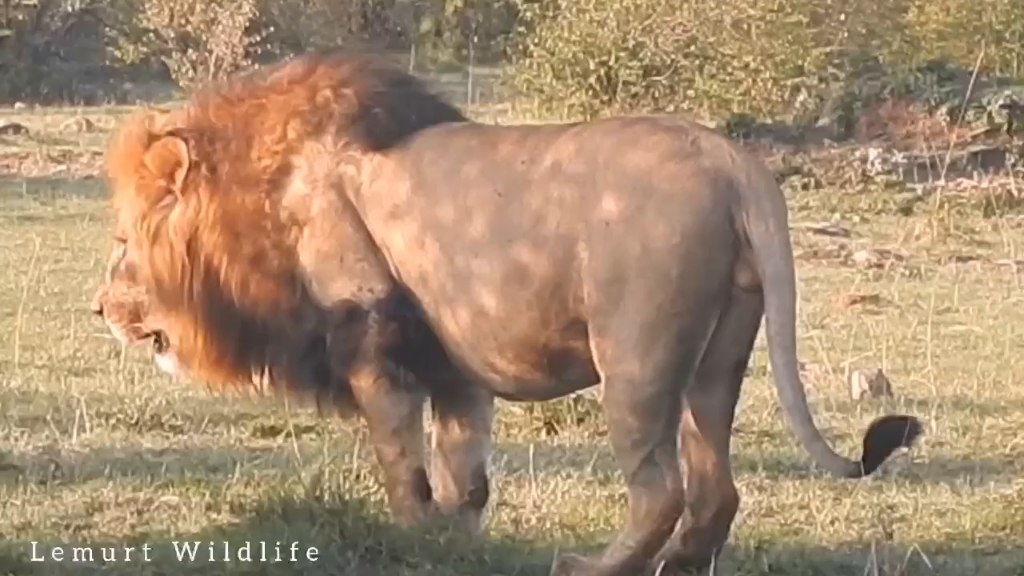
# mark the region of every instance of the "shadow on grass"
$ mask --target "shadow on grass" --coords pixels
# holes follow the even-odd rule
[[[347,455],[355,430],[362,430],[359,422],[347,422],[343,429],[317,417],[288,425],[278,417],[257,410],[241,411],[202,409],[197,401],[191,410],[180,411],[152,410],[143,405],[117,409],[92,409],[90,424],[107,430],[136,435],[158,434],[165,439],[176,438],[172,447],[138,450],[128,447],[99,447],[86,452],[27,454],[19,464],[25,477],[37,482],[82,483],[99,477],[161,474],[231,474],[237,467],[270,469],[290,466],[291,454],[279,447],[255,446],[248,448],[192,445],[189,439],[197,433],[227,435],[241,442],[291,438],[291,434],[319,451],[326,442],[339,458]],[[493,457],[495,472],[502,475],[527,474],[531,472],[570,471],[603,482],[618,482],[619,469],[609,447],[603,439],[590,444],[560,445],[541,440],[533,444],[518,442],[496,442]],[[869,481],[948,485],[955,488],[1013,481],[1024,473],[1024,464],[1012,454],[959,459],[934,455],[909,461],[905,454],[897,454]],[[735,476],[755,476],[774,481],[828,477],[794,442],[794,452],[774,450],[760,453],[749,448],[732,453],[732,464]],[[54,424],[52,404],[47,410],[26,408],[8,423],[22,429],[56,429],[71,437],[75,407],[69,404]],[[363,454],[369,463],[373,457]]]
[[[810,456],[801,446],[791,430],[745,424],[734,426],[732,433],[733,441],[732,465],[735,475],[753,474],[775,480],[825,477],[828,473],[814,464]],[[907,455],[899,453],[892,456],[876,477],[887,479],[896,477],[901,481],[959,486],[1012,480],[1024,473],[1024,461],[1012,453],[959,458]],[[508,470],[524,469],[532,456],[536,468],[543,462],[561,462],[561,466],[603,474],[618,471],[605,435],[596,433],[585,442],[570,442],[565,446],[543,439],[539,431],[531,449],[530,440],[502,444],[498,458]],[[577,396],[566,409],[567,400],[560,400],[528,412],[527,417],[553,430],[574,428],[602,430],[600,401],[590,396]],[[964,422],[961,426],[980,428],[985,420],[1011,418],[1019,415],[1019,409],[1011,403],[960,396],[942,400],[939,418],[951,413]],[[935,414],[934,401],[921,398],[901,397],[902,406],[880,405],[886,413],[903,412],[920,415],[926,427],[946,425],[943,421],[931,423],[927,414]],[[825,427],[820,417],[818,427],[834,447],[839,441],[848,446],[851,439],[856,445],[864,431],[840,426]],[[865,409],[862,401],[839,400],[829,404],[829,412],[854,414]],[[849,458],[859,457],[853,448],[839,448],[839,452]],[[781,407],[775,405],[775,418],[784,421]]]
[[[270,470],[286,471],[293,466],[293,456],[286,451],[267,446],[238,449],[223,446],[209,447],[183,446],[177,447],[146,449],[131,447],[107,447],[74,453],[56,453],[51,450],[42,450],[9,462],[9,467],[17,467],[18,475],[24,482],[50,489],[56,489],[85,484],[98,479],[141,480],[159,478],[163,481],[179,482],[194,478],[206,483],[227,481],[234,473]]]
[[[231,497],[229,521],[219,520],[196,531],[177,533],[141,528],[117,541],[83,540],[72,529],[12,524],[7,535],[0,528],[0,574],[25,576],[162,574],[167,576],[241,574],[281,575],[285,574],[379,576],[547,576],[557,547],[576,552],[595,552],[607,538],[600,527],[583,527],[571,536],[543,533],[529,538],[511,530],[490,532],[475,542],[442,527],[405,531],[392,524],[380,504],[363,497],[353,488],[351,497],[338,490],[307,490],[307,497],[270,488],[257,491],[251,499]],[[899,570],[908,555],[905,547],[872,552],[869,542],[853,542],[831,549],[806,544],[774,541],[733,543],[722,559],[723,573],[747,576],[888,575],[910,576],[916,574],[1024,576],[1024,551],[1004,548],[983,550],[976,541],[970,547],[940,542],[918,542],[932,567],[918,556],[910,558],[911,569]],[[289,454],[271,450],[220,446],[216,447],[132,448],[103,448],[82,453],[65,468],[80,467],[75,474],[46,478],[37,475],[24,480],[58,487],[99,478],[140,478],[147,485],[157,478],[162,486],[200,482],[219,495],[219,486],[242,474],[259,484],[264,476],[255,472],[277,469],[286,474],[292,465]],[[32,561],[34,540],[36,557],[47,557],[55,546],[64,546],[65,561]],[[94,561],[70,561],[75,546],[93,548]],[[103,563],[101,547],[118,547],[118,561]],[[278,541],[283,562],[260,561],[261,542],[266,542],[269,560],[275,560]],[[186,542],[197,552],[194,560],[177,558]],[[238,548],[249,542],[250,561],[238,560]],[[517,448],[503,447],[497,451],[518,462]],[[131,562],[124,561],[124,546],[136,546]],[[149,545],[148,562],[141,561],[142,545]],[[228,543],[231,561],[223,561],[224,542]],[[296,562],[290,561],[291,543],[296,542]],[[211,502],[211,515],[224,506]],[[210,542],[214,543],[215,561],[210,561]]]
[[[552,544],[520,537],[488,535],[474,542],[442,527],[427,528],[412,532],[397,528],[370,505],[360,500],[307,500],[291,497],[254,502],[237,511],[240,521],[185,534],[137,534],[118,542],[88,542],[68,540],[7,540],[0,543],[0,573],[26,576],[159,574],[167,576],[250,575],[441,576],[547,576],[556,550]],[[997,554],[977,554],[966,548],[952,548],[947,545],[923,543],[915,551],[900,546],[883,546],[873,550],[869,543],[850,543],[831,550],[820,546],[765,542],[729,547],[720,561],[723,573],[747,576],[862,576],[869,573],[882,576],[945,575],[1019,576],[1024,574],[1022,550],[1005,549]],[[63,547],[64,562],[31,560],[52,557],[54,547]],[[75,546],[92,548],[92,562],[79,549],[77,562],[71,561]],[[103,547],[115,548],[116,562],[103,562]],[[129,562],[124,559],[124,546],[136,547]],[[594,552],[595,545],[572,550]],[[187,546],[195,555],[183,554]]]
[[[473,542],[454,532],[437,527],[415,533],[398,528],[364,502],[334,500],[318,501],[283,498],[254,503],[238,513],[243,518],[235,524],[216,526],[190,534],[174,535],[139,535],[127,541],[87,543],[90,547],[115,546],[122,561],[103,564],[100,550],[94,550],[96,562],[31,562],[33,550],[31,541],[0,543],[0,574],[35,575],[136,574],[195,575],[250,574],[282,575],[287,574],[372,576],[417,574],[458,575],[546,575],[554,551],[542,544],[492,537]],[[69,542],[38,542],[35,551],[45,556],[54,546],[72,546]],[[177,557],[185,543],[199,548],[194,560]],[[238,560],[238,548],[247,543],[251,546],[250,562]],[[137,546],[131,562],[123,562],[123,546]],[[144,543],[149,545],[149,563],[140,559]],[[224,562],[224,541],[229,543],[230,561]],[[261,542],[265,542],[267,561],[261,561]],[[214,545],[215,562],[209,561],[211,541]],[[290,549],[294,541],[297,549],[293,562]],[[281,561],[275,562],[279,541]]]
[[[957,487],[1012,481],[1024,475],[1024,462],[1008,454],[1005,458],[981,457],[962,460],[932,456],[908,462],[906,455],[898,454],[892,457],[881,470],[875,473],[869,481],[892,482],[907,482],[913,484],[938,484]],[[802,479],[827,478],[829,474],[815,464],[793,440],[797,455],[775,452],[760,454],[750,450],[734,451],[731,458],[734,475],[738,477],[752,475],[774,481]],[[610,449],[602,445],[561,447],[537,443],[532,450],[535,469],[542,470],[546,462],[558,462],[560,469],[572,469],[605,479],[617,473],[618,468]],[[503,473],[524,473],[529,470],[530,445],[502,443],[495,447],[495,459]],[[851,480],[835,479],[837,483]]]

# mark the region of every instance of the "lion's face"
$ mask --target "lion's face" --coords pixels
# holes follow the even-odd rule
[[[171,338],[161,326],[156,315],[150,314],[151,307],[148,291],[139,279],[139,266],[125,240],[121,238],[116,238],[106,267],[101,285],[97,289],[90,305],[91,310],[101,318],[113,336],[124,345],[133,345],[149,341],[152,347],[155,364],[162,370],[170,374],[183,372],[171,345]]]
[[[91,302],[91,310],[101,318],[114,337],[126,346],[150,341],[157,367],[171,375],[184,372],[175,347],[174,326],[160,310],[151,287],[153,259],[141,224],[151,215],[163,212],[169,190],[168,175],[158,173],[161,168],[168,171],[168,153],[153,155],[150,135],[158,123],[167,122],[168,114],[161,112],[148,112],[131,119],[115,138],[108,153],[108,176],[114,199],[115,219],[113,245],[101,282]]]
[[[250,383],[271,369],[295,378],[303,351],[293,351],[317,340],[318,308],[311,305],[304,285],[299,280],[291,230],[267,196],[276,184],[261,164],[248,173],[243,170],[221,171],[221,167],[247,159],[249,150],[233,145],[250,137],[246,134],[213,138],[209,126],[180,126],[188,116],[149,112],[126,121],[110,143],[105,161],[114,215],[114,250],[92,305],[117,339],[127,344],[151,341],[156,365],[165,372],[226,386]],[[249,127],[238,119],[227,124],[244,132]]]

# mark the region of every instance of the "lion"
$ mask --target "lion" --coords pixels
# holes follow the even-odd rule
[[[796,282],[785,197],[765,165],[725,137],[686,119],[662,115],[626,116],[544,125],[492,125],[471,121],[415,77],[373,56],[334,52],[307,54],[205,87],[178,109],[144,111],[126,120],[109,143],[105,164],[115,219],[113,256],[91,307],[125,343],[151,342],[156,364],[166,372],[221,386],[246,386],[315,398],[319,406],[364,419],[383,475],[390,512],[397,523],[411,526],[438,513],[478,532],[489,496],[488,462],[495,400],[543,402],[601,384],[609,438],[628,491],[628,521],[600,556],[562,555],[553,570],[569,576],[668,573],[709,566],[727,539],[740,502],[730,466],[730,432],[742,382],[763,315],[775,383],[788,423],[813,460],[840,478],[870,475],[899,447],[910,448],[923,427],[913,415],[887,415],[870,423],[859,461],[836,454],[813,423],[798,371],[795,328]],[[430,473],[426,461],[422,412],[428,400],[432,411]],[[127,307],[136,310],[129,327],[112,311]]]

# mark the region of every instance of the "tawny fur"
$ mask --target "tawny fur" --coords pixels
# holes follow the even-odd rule
[[[459,111],[431,93],[422,83],[374,56],[309,55],[272,68],[256,71],[204,89],[177,110],[145,110],[124,121],[107,148],[106,163],[118,238],[127,241],[140,281],[148,290],[152,314],[171,337],[174,351],[193,377],[215,386],[237,386],[257,382],[274,388],[336,396],[335,402],[346,403],[349,395],[342,381],[322,382],[307,363],[323,353],[323,312],[313,300],[298,273],[295,225],[280,211],[280,192],[293,168],[291,161],[307,142],[328,136],[355,149],[371,152],[385,149],[425,126],[465,119]],[[182,187],[189,193],[170,201],[174,194],[157,143],[168,134],[187,140],[192,163]],[[123,309],[116,281],[97,297]],[[170,207],[177,205],[173,220]]]
[[[493,397],[538,402],[601,384],[610,439],[629,489],[630,522],[601,558],[564,561],[562,573],[583,576],[638,574],[658,559],[674,570],[708,566],[727,537],[740,500],[729,467],[729,435],[743,375],[763,315],[774,380],[791,427],[812,457],[838,477],[856,478],[873,472],[897,447],[910,446],[922,430],[918,419],[898,414],[879,418],[868,427],[860,460],[847,459],[833,451],[812,420],[797,369],[795,272],[784,195],[765,166],[720,135],[682,118],[662,116],[614,118],[574,124],[494,126],[471,122],[410,75],[374,57],[308,55],[207,88],[178,110],[145,112],[127,121],[111,142],[107,163],[117,221],[115,255],[93,306],[125,342],[153,338],[158,363],[183,367],[192,377],[220,387],[258,383],[277,390],[313,394],[320,403],[365,417],[395,519],[415,522],[437,505],[477,527],[487,499]],[[423,457],[422,409],[427,396],[434,411],[430,480]],[[138,305],[134,330],[122,330],[114,313]]]

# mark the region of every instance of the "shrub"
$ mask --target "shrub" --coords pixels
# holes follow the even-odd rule
[[[275,58],[290,54],[339,46],[360,45],[368,41],[384,46],[406,40],[411,30],[411,16],[407,0],[348,0],[341,2],[334,0],[260,0],[258,5],[261,23],[263,50]]]
[[[916,82],[904,76],[918,74],[928,63],[952,55],[955,64],[972,63],[979,44],[970,39],[984,36],[998,54],[999,69],[1022,73],[1019,55],[1024,31],[1024,4],[1013,0],[983,0],[968,12],[968,0],[848,0],[842,3],[823,0],[517,0],[521,16],[514,38],[509,84],[523,96],[534,98],[541,113],[586,118],[606,112],[683,111],[712,120],[741,115],[803,123],[837,122],[850,129],[850,115],[864,103],[857,99],[875,100]],[[977,17],[987,6],[990,16]]]
[[[161,60],[166,66],[172,79],[181,87],[188,88],[198,83],[223,77],[249,65],[251,56],[258,43],[251,30],[258,14],[256,0],[112,0],[107,22],[111,23],[112,39],[111,47],[114,58],[129,65],[153,59]]]
[[[416,30],[413,40],[428,56],[437,61],[466,64],[472,59],[475,63],[492,62],[502,59],[506,54],[505,41],[511,32],[517,16],[515,0],[436,0],[422,3],[430,6],[415,13]]]

